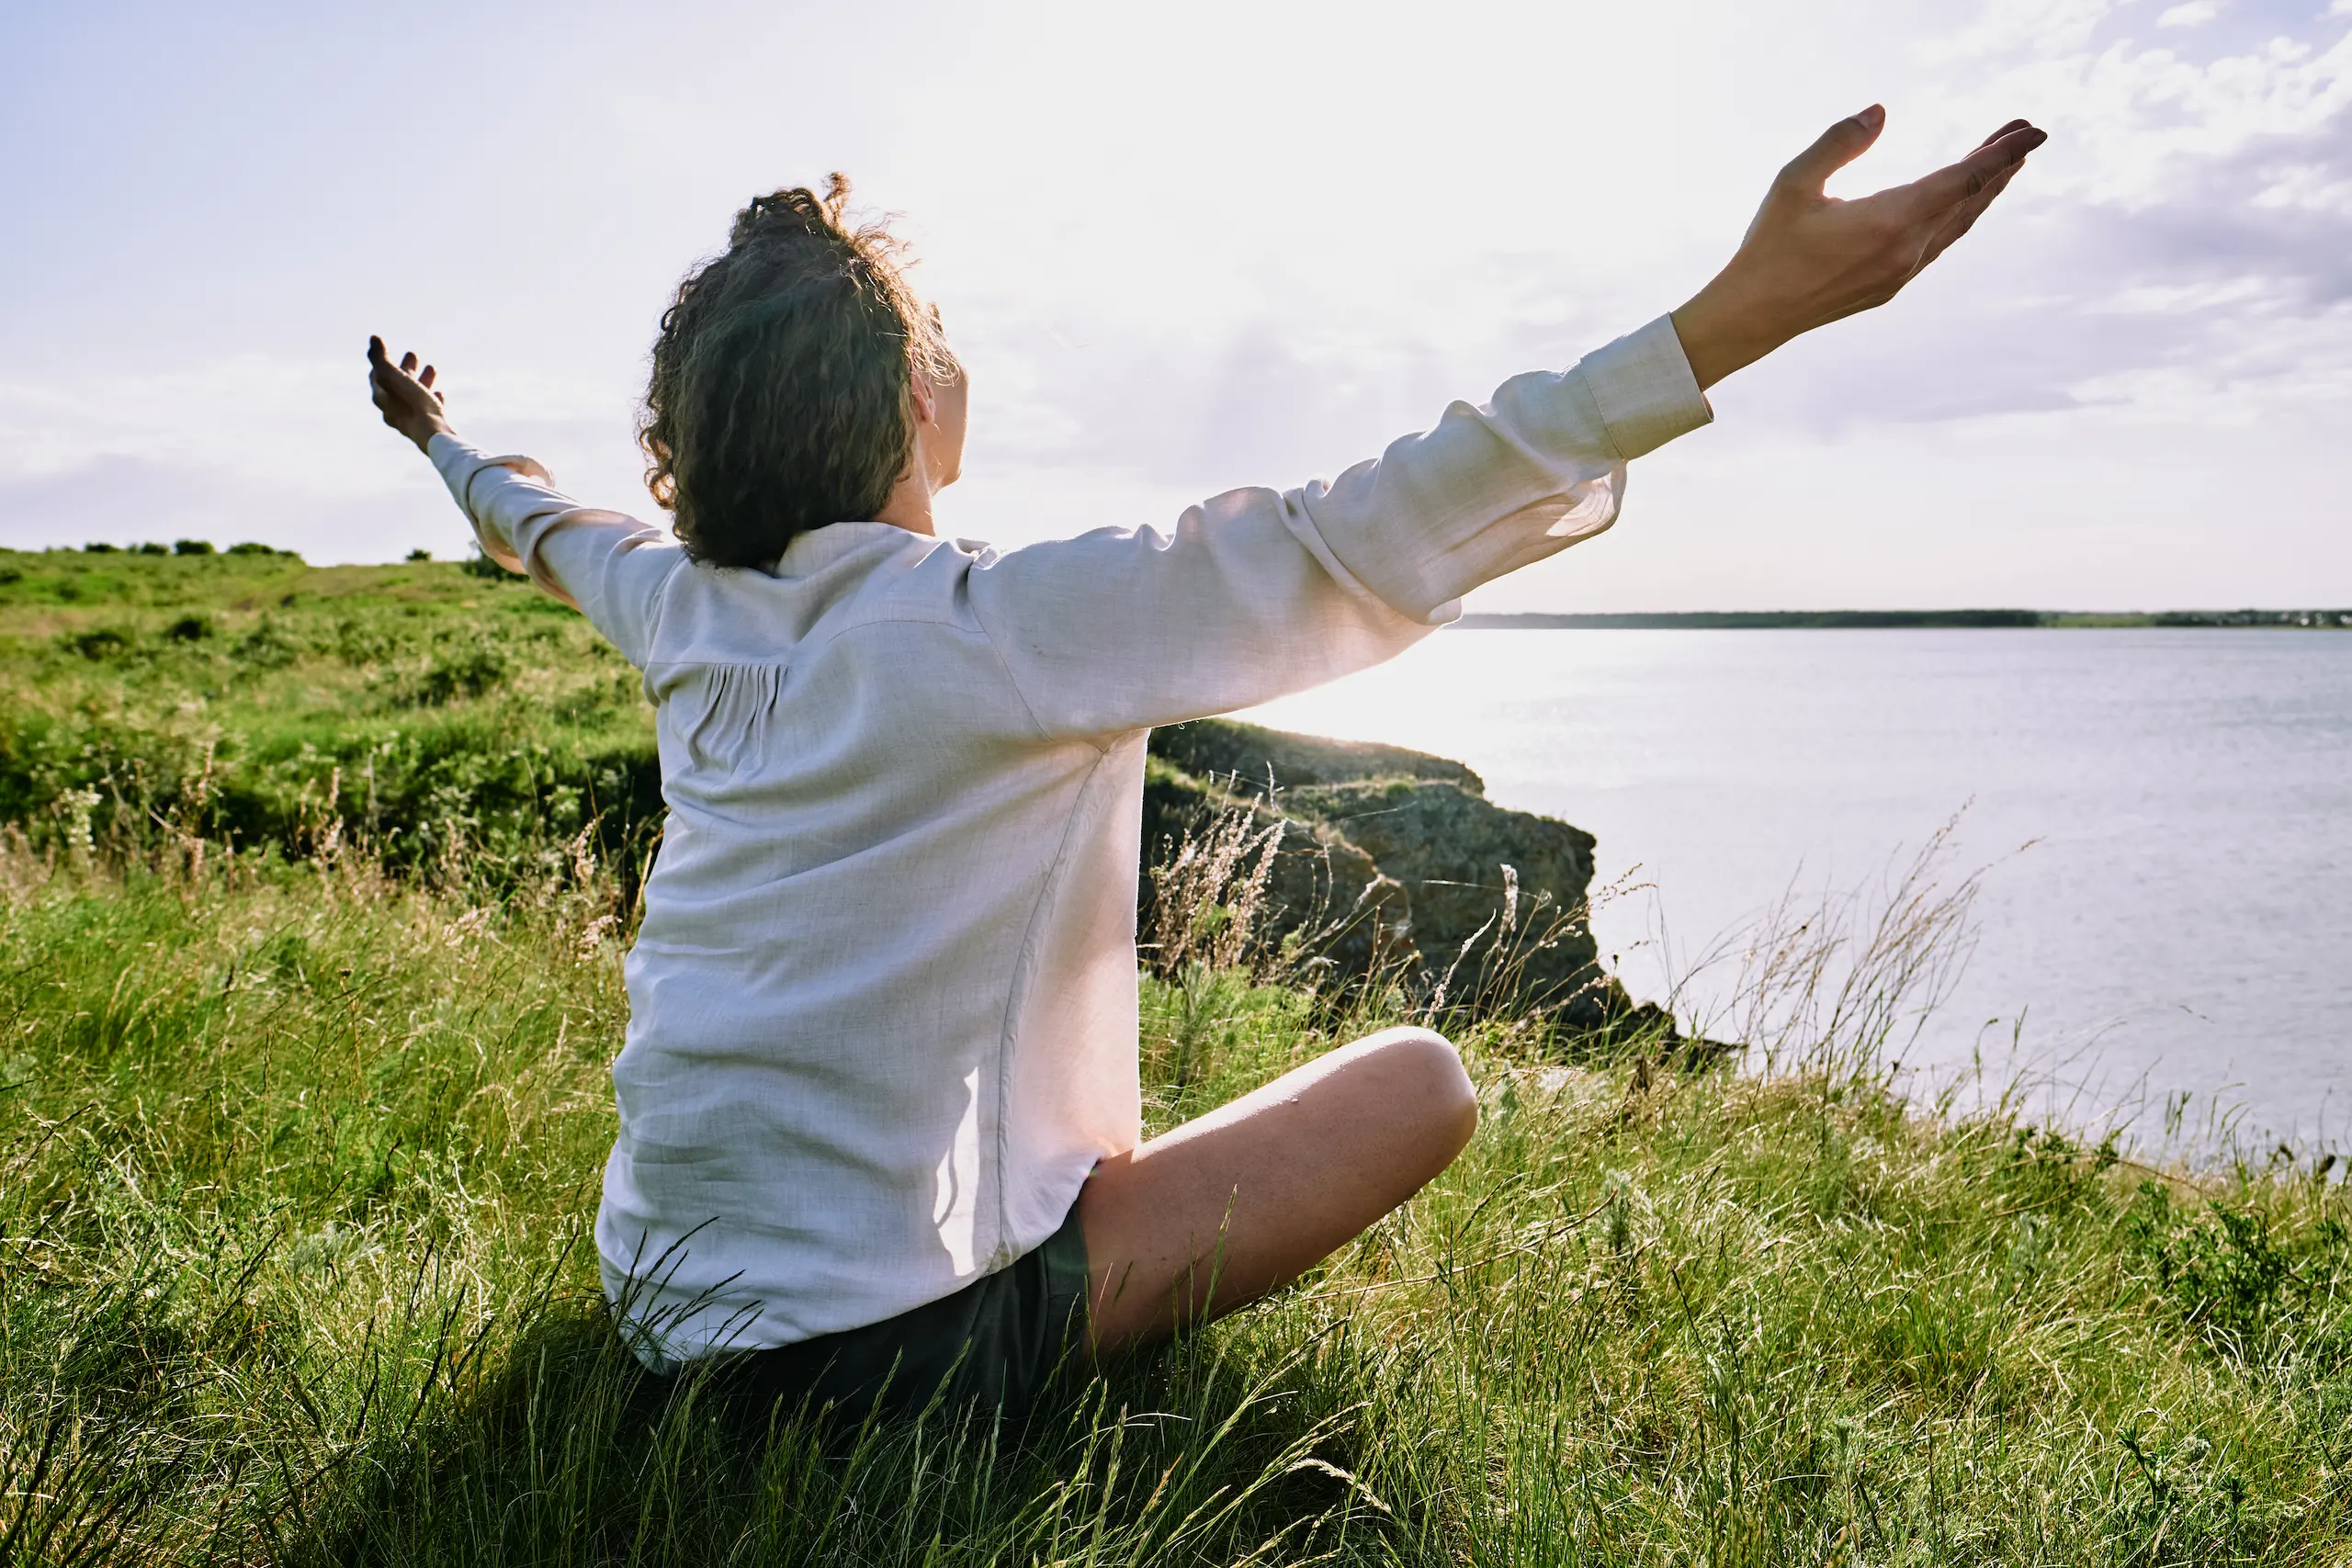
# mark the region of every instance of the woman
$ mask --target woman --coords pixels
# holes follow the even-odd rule
[[[1883,302],[1973,223],[2044,135],[2015,121],[1969,157],[1917,183],[1849,203],[1826,198],[1824,181],[1877,138],[1876,107],[1833,128],[1781,174],[1731,264],[1689,303],[1563,371],[1525,374],[1325,485],[1228,491],[1184,513],[1170,534],[1108,529],[1003,553],[933,536],[933,498],[960,472],[968,381],[900,274],[888,232],[846,224],[844,182],[761,197],[738,215],[728,251],[685,279],[661,325],[641,438],[675,535],[569,500],[529,458],[489,458],[455,437],[428,367],[369,344],[372,393],[387,422],[432,457],[490,555],[580,608],[643,673],[655,707],[669,823],[628,971],[631,1021],[614,1071],[620,1120],[595,1229],[607,1292],[657,1371],[719,1355],[757,1395],[921,1407],[933,1397],[1018,1408],[1069,1351],[1099,1357],[1228,1311],[1295,1278],[1414,1192],[1462,1150],[1477,1121],[1473,1090],[1449,1043],[1429,1030],[1396,1029],[1348,1045],[1157,1140],[1139,1142],[1134,901],[1148,728],[1256,704],[1384,660],[1453,617],[1468,590],[1606,529],[1617,516],[1627,461],[1709,420],[1704,388],[1805,330]]]

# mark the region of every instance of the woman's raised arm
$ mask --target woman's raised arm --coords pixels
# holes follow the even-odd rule
[[[1690,303],[1559,372],[1534,372],[1508,380],[1485,405],[1452,404],[1428,431],[1403,438],[1326,486],[1229,491],[1185,513],[1170,534],[1110,529],[1010,552],[974,570],[973,605],[1040,727],[1052,735],[1099,736],[1229,710],[1319,683],[1388,657],[1453,615],[1464,592],[1610,527],[1623,500],[1626,463],[1711,419],[1703,389],[1809,329],[1885,302],[1973,224],[2045,135],[2021,120],[2006,125],[1966,158],[1913,183],[1847,202],[1825,195],[1826,177],[1876,141],[1884,117],[1875,107],[1833,127],[1781,172],[1732,260]]]
[[[393,366],[379,337],[370,336],[368,355],[372,399],[388,424],[430,457],[471,525],[483,552],[509,570],[526,573],[548,592],[582,612],[630,661],[642,667],[649,654],[655,598],[684,556],[663,531],[621,513],[583,507],[558,490],[545,467],[526,456],[485,456],[458,438],[447,416],[435,369],[410,352]]]

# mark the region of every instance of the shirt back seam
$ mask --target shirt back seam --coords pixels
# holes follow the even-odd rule
[[[994,1192],[994,1234],[991,1237],[991,1257],[1003,1250],[1011,1230],[1007,1201],[1007,1174],[1012,1163],[1009,1109],[1012,1100],[1012,1079],[1016,1046],[1016,1022],[1023,1000],[1033,983],[1043,919],[1065,874],[1080,819],[1092,806],[1092,792],[1111,753],[1102,751],[1079,787],[1049,869],[1032,908],[1013,968],[1000,1036],[995,1090],[994,1160],[990,1176]]]

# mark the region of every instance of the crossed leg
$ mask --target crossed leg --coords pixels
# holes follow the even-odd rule
[[[1475,1093],[1453,1045],[1428,1029],[1398,1028],[1374,1034],[1328,1055],[1098,1167],[1077,1201],[1091,1270],[1091,1337],[1097,1354],[1125,1348],[1223,1314],[1293,1280],[1398,1205],[1450,1164],[1468,1141],[1478,1121]]]

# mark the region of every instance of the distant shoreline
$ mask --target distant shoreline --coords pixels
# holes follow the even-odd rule
[[[2004,609],[1955,610],[1717,612],[1602,614],[1467,614],[1453,624],[1464,629],[1838,629],[1941,628],[1982,629],[2178,627],[2321,629],[2352,629],[2352,609],[2256,609],[2108,613]]]

